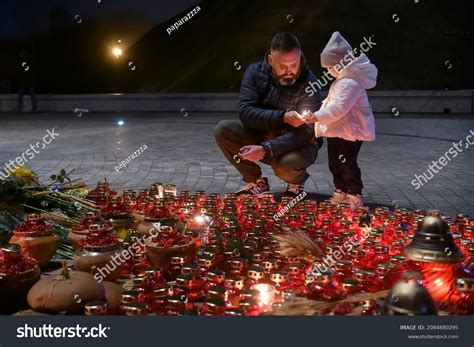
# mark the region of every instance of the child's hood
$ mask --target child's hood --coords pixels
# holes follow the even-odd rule
[[[345,78],[351,78],[356,80],[363,85],[365,89],[370,89],[375,87],[377,78],[377,69],[375,65],[371,63],[369,59],[365,54],[361,54],[361,55],[357,57],[350,63],[338,74],[337,79]]]

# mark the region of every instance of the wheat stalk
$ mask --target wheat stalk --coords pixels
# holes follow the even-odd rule
[[[389,290],[385,290],[374,293],[369,293],[357,294],[341,300],[335,301],[316,301],[305,298],[297,298],[292,302],[284,303],[284,305],[267,314],[269,315],[286,316],[305,316],[320,315],[325,310],[343,303],[355,303],[384,298],[388,295]]]
[[[285,228],[281,234],[271,236],[278,241],[277,252],[283,256],[288,257],[295,257],[312,263],[323,258],[325,254],[321,249],[318,244],[301,231],[292,231],[286,228]]]

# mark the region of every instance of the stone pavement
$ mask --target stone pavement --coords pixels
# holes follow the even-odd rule
[[[26,166],[38,173],[42,181],[48,181],[48,177],[59,172],[61,168],[77,170],[74,177],[81,177],[92,187],[106,175],[114,187],[120,189],[139,189],[155,182],[172,183],[177,185],[180,190],[205,190],[209,192],[232,192],[243,183],[239,174],[225,159],[214,142],[213,128],[222,119],[238,119],[238,114],[202,114],[190,113],[185,117],[181,114],[142,113],[124,114],[85,113],[80,117],[72,113],[0,114],[0,169],[10,160],[20,155],[55,126],[59,136],[36,155]],[[452,146],[452,142],[465,139],[470,129],[474,130],[474,117],[421,117],[414,115],[410,118],[405,117],[384,116],[377,118],[377,141],[362,145],[359,161],[363,176],[365,200],[372,206],[377,205],[425,209],[436,208],[449,215],[460,213],[474,214],[474,189],[473,185],[474,161],[474,148],[465,148],[429,181],[416,191],[411,183],[415,174],[422,175],[433,160],[437,161]],[[327,167],[327,155],[325,146],[320,150],[317,162],[309,169],[311,176],[306,185],[306,191],[318,199],[325,198],[333,192],[332,178]],[[262,165],[264,172],[269,178],[272,192],[282,192],[286,185],[276,177],[268,166]],[[148,147],[124,169],[117,172],[113,168],[144,145]],[[116,124],[120,119],[125,122],[123,126]]]

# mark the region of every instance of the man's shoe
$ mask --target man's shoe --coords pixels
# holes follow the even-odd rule
[[[353,195],[348,193],[347,192],[346,197],[343,202],[349,204],[351,209],[354,210],[358,208],[363,206],[363,202],[362,195],[359,194],[355,195]]]
[[[339,189],[336,189],[333,194],[331,198],[328,200],[333,204],[337,204],[335,205],[342,203],[346,198],[346,193]]]
[[[247,183],[236,191],[235,194],[240,195],[249,194],[247,195],[259,196],[266,193],[270,192],[269,187],[268,180],[266,177],[262,177],[254,183]]]
[[[287,188],[285,194],[287,196],[295,197],[302,193],[304,190],[304,184],[296,184],[288,183]]]

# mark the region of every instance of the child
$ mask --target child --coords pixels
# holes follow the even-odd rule
[[[316,137],[327,136],[329,168],[333,175],[335,190],[330,201],[336,204],[343,202],[348,204],[353,209],[363,206],[361,172],[357,162],[357,157],[363,141],[373,141],[375,137],[375,125],[373,113],[367,97],[366,89],[371,89],[376,85],[377,69],[363,53],[356,57],[351,46],[342,36],[339,32],[334,32],[321,54],[321,64],[335,80],[331,85],[327,97],[318,111],[309,114],[305,119],[307,123],[314,123]]]

